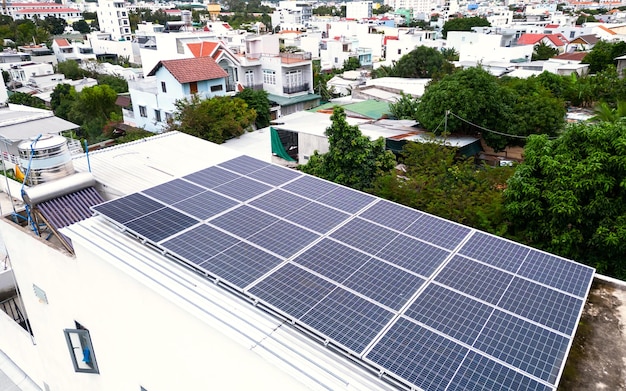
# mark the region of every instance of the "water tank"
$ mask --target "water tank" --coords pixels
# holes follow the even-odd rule
[[[43,135],[36,139],[27,140],[20,143],[18,147],[20,162],[20,168],[24,174],[30,169],[26,182],[28,185],[32,186],[68,176],[74,173],[74,169],[66,138],[58,135]]]
[[[184,25],[188,27],[192,25],[192,12],[188,10],[182,10],[181,13],[181,18]]]

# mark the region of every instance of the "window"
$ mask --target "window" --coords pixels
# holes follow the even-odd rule
[[[162,92],[166,93],[167,91],[166,87],[166,83],[165,81],[161,81],[161,88]]]
[[[575,37],[575,31],[571,31],[570,34],[570,39],[576,38]]]
[[[92,343],[90,336],[89,331],[76,321],[76,329],[64,329],[64,333],[74,368],[75,372],[92,373],[99,374],[99,372]]]
[[[397,52],[398,55],[400,55],[402,51],[401,49],[398,49]]]
[[[276,72],[272,70],[263,70],[263,83],[266,84],[275,85],[276,83]]]
[[[172,113],[168,112],[165,112],[165,117],[166,121],[168,121],[172,120],[173,116]]]
[[[194,94],[198,93],[198,89],[197,82],[190,82],[189,84],[190,90],[190,94]]]
[[[254,85],[254,71],[250,70],[246,70],[245,75],[245,80],[246,86],[251,87]]]
[[[223,90],[223,86],[221,84],[219,85],[214,85],[210,87],[211,92],[221,91]]]
[[[139,108],[140,116],[145,118],[146,116],[147,118],[147,113],[146,106],[139,106]]]
[[[303,84],[303,79],[302,70],[296,70],[294,71],[290,71],[286,72],[285,77],[286,85],[290,87],[294,87],[299,86]]]
[[[159,110],[155,110],[154,112],[155,116],[155,120],[158,122],[161,122],[161,111]]]

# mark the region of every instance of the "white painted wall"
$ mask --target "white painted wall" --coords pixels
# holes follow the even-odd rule
[[[325,136],[321,136],[299,132],[298,135],[298,164],[306,164],[311,156],[317,151],[321,154],[328,152],[329,148],[328,140]]]

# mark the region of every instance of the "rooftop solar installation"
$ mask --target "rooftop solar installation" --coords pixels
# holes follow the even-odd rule
[[[556,390],[594,273],[592,268],[296,171],[242,156],[155,187],[92,207],[93,211],[154,248],[220,284],[324,343],[402,389],[443,390]]]

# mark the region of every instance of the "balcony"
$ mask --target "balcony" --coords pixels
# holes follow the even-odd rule
[[[285,64],[289,64],[301,62],[305,61],[309,61],[313,58],[310,52],[302,52],[300,53],[280,53],[281,62]]]
[[[263,90],[263,84],[247,84],[249,85],[245,85],[244,88],[248,88],[254,90],[254,91],[258,91]]]
[[[226,92],[231,92],[236,91],[236,84],[234,83],[226,83]]]
[[[283,93],[286,94],[292,94],[302,92],[308,92],[309,90],[309,83],[304,83],[300,85],[283,86]]]

